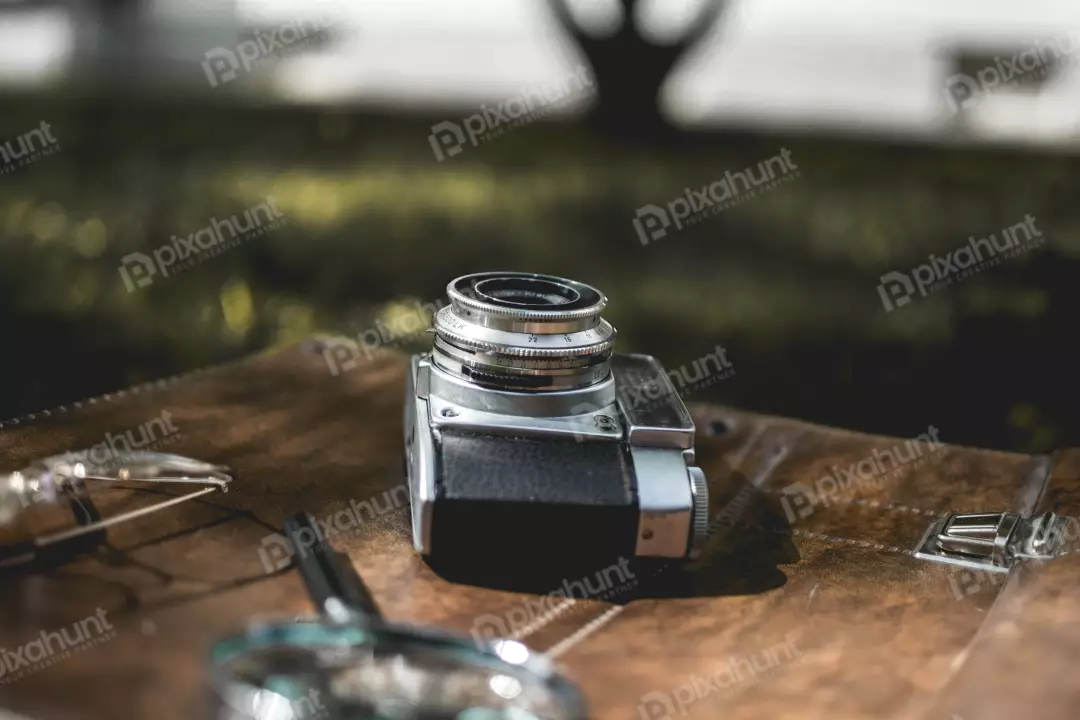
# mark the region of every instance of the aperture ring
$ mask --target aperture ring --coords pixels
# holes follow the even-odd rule
[[[451,344],[437,337],[433,345],[434,353],[452,358],[457,362],[478,367],[482,366],[507,371],[526,374],[570,374],[606,361],[610,357],[610,353],[599,353],[594,355],[549,357],[533,357],[509,356],[492,352],[476,351]]]
[[[578,332],[595,327],[600,321],[599,315],[566,320],[532,320],[493,314],[484,310],[471,309],[455,301],[451,301],[454,312],[459,318],[468,323],[490,328],[512,332],[531,334],[564,334]]]
[[[508,390],[564,390],[590,385],[603,380],[610,376],[610,366],[606,357],[597,363],[575,369],[543,372],[523,371],[517,368],[492,366],[466,362],[437,349],[432,355],[432,362],[438,367],[456,377],[462,377],[472,382]]]
[[[608,351],[612,347],[617,331],[603,318],[595,327],[575,333],[552,335],[518,333],[483,327],[469,323],[456,316],[450,306],[445,306],[436,313],[435,330],[439,337],[451,344],[507,355],[526,357],[559,357],[592,355]]]

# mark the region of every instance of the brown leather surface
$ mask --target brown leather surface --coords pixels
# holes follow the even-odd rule
[[[232,465],[238,473],[232,489],[109,530],[114,553],[82,558],[46,573],[8,573],[0,578],[0,647],[12,648],[103,611],[114,631],[99,643],[0,687],[0,705],[39,718],[204,718],[203,658],[214,637],[239,630],[255,614],[289,617],[312,611],[296,572],[265,573],[260,542],[299,508],[323,518],[371,499],[388,511],[334,540],[348,553],[388,618],[468,631],[485,623],[514,625],[526,644],[552,652],[569,677],[581,684],[595,717],[856,718],[915,717],[984,720],[1044,702],[1042,717],[1072,717],[1079,686],[1069,668],[1080,655],[1078,554],[1017,571],[995,582],[911,557],[911,551],[933,518],[951,511],[1060,509],[1076,515],[1080,501],[1076,452],[1058,455],[1049,487],[1047,459],[945,445],[883,478],[855,483],[789,523],[782,500],[790,484],[832,489],[820,479],[905,443],[903,439],[874,437],[721,408],[697,407],[699,461],[710,481],[715,531],[704,556],[694,563],[638,566],[631,591],[536,611],[535,595],[465,583],[424,563],[411,549],[407,509],[391,491],[403,483],[401,427],[404,357],[385,355],[335,378],[312,343],[35,418],[0,432],[0,458],[6,470],[21,468],[37,457],[100,443],[106,433],[132,429],[168,410],[179,432],[159,449]],[[144,505],[157,496],[140,489],[95,492],[104,514]],[[715,437],[702,432],[716,422],[729,428]]]

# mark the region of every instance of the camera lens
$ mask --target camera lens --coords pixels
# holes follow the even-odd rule
[[[437,313],[435,321],[436,338],[432,355],[433,362],[443,370],[480,386],[504,390],[543,392],[579,388],[603,381],[610,376],[609,360],[615,335],[615,329],[599,316],[607,299],[593,287],[572,280],[545,275],[508,272],[488,272],[459,277],[446,286],[450,303]]]
[[[523,309],[541,309],[573,303],[581,297],[580,293],[566,284],[538,278],[514,278],[496,277],[479,281],[472,286],[476,295],[499,307],[515,307]]]

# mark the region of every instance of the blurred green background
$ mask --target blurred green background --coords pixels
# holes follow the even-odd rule
[[[606,315],[619,330],[618,350],[654,353],[671,369],[687,365],[723,346],[735,375],[686,392],[689,402],[718,402],[875,433],[914,436],[935,425],[946,442],[1033,452],[1080,444],[1074,337],[1080,294],[1080,162],[1073,145],[975,142],[948,129],[933,137],[754,122],[669,126],[646,109],[651,90],[598,75],[600,104],[584,114],[535,119],[439,163],[428,140],[433,124],[465,117],[481,105],[466,95],[441,110],[415,103],[285,102],[267,89],[265,72],[235,81],[242,93],[153,87],[156,80],[117,81],[133,55],[91,55],[59,83],[4,87],[0,99],[0,145],[48,122],[59,149],[0,176],[0,329],[4,341],[0,417],[11,417],[299,340],[321,331],[353,336],[399,317],[413,304],[441,301],[447,281],[469,272],[503,269],[561,274],[595,285],[610,297]],[[876,288],[883,273],[910,268],[1026,218],[1033,215],[1046,243],[890,313],[884,310]],[[643,247],[632,223],[638,207],[663,204],[732,172],[754,166],[787,148],[800,176]],[[119,272],[123,256],[152,249],[265,201],[269,195],[285,215],[285,225],[131,292]],[[648,54],[630,52],[607,64],[644,78]],[[197,59],[218,40],[195,46],[189,77],[205,83]],[[407,352],[426,345],[422,333],[393,347]],[[123,19],[127,3],[97,3]],[[584,58],[603,69],[603,54]]]
[[[729,134],[688,135],[674,146],[651,148],[598,136],[585,124],[533,124],[441,164],[433,161],[426,130],[438,119],[361,113],[157,104],[131,108],[116,104],[25,99],[3,114],[0,136],[13,136],[48,116],[62,150],[0,178],[0,224],[4,237],[0,270],[0,312],[5,333],[3,415],[12,416],[300,339],[316,331],[356,335],[409,300],[438,301],[451,277],[483,269],[512,269],[562,274],[594,284],[608,294],[620,350],[651,352],[673,368],[724,346],[737,374],[688,397],[871,431],[913,436],[933,423],[949,441],[1039,452],[1076,439],[1074,342],[1080,251],[1075,158],[1021,151],[930,148],[841,139]],[[878,277],[1022,220],[1031,213],[1047,238],[1045,245],[887,314],[876,292]],[[790,148],[799,178],[643,247],[631,226],[636,207],[669,199]],[[122,255],[152,248],[265,200],[269,194],[286,216],[286,226],[130,293],[118,273]]]

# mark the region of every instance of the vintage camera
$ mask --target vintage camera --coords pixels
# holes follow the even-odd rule
[[[693,466],[695,426],[662,366],[651,356],[612,354],[616,330],[600,316],[607,298],[590,286],[560,277],[512,272],[486,272],[459,277],[446,286],[450,302],[435,315],[433,351],[412,358],[405,399],[405,441],[415,549],[424,554],[486,555],[534,550],[544,553],[595,551],[612,556],[679,558],[698,553],[708,530],[708,490],[703,471]]]

